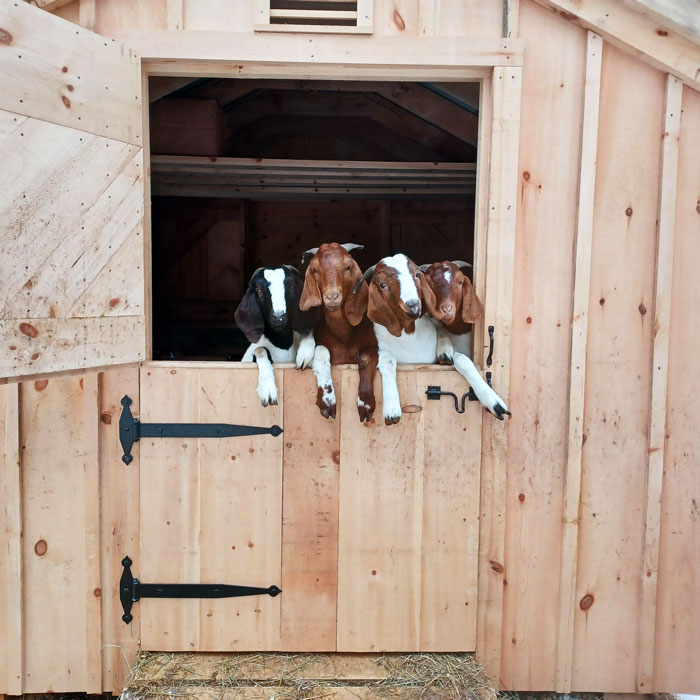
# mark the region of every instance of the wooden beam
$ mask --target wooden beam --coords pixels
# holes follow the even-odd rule
[[[585,84],[583,102],[583,115],[576,243],[574,289],[571,329],[571,348],[567,459],[565,477],[559,596],[559,630],[557,638],[556,691],[570,693],[573,656],[574,622],[579,505],[581,484],[583,427],[590,271],[591,261],[599,107],[603,41],[598,34],[588,32]]]
[[[512,318],[518,158],[522,69],[497,67],[493,70],[489,176],[489,208],[487,226],[486,257],[488,261],[485,283],[484,322],[495,326],[495,347],[499,349],[492,370],[495,390],[508,401],[510,385],[510,342]],[[506,577],[505,558],[506,467],[508,442],[506,424],[493,420],[484,420],[482,439],[482,484],[481,493],[478,595],[477,656],[492,677],[498,678],[500,672],[503,608],[503,589]]]
[[[430,66],[437,67],[482,67],[522,65],[523,41],[516,39],[468,39],[456,37],[422,38],[417,45],[415,37],[365,37],[283,34],[272,38],[268,35],[219,31],[177,32],[133,30],[113,30],[111,36],[134,50],[145,60],[228,61],[238,67],[223,77],[237,77],[241,65],[246,63],[324,65],[357,69],[353,78],[362,78],[370,56],[374,68]],[[170,71],[178,74],[177,67],[170,65]],[[462,80],[470,77],[462,72]]]
[[[671,30],[683,36],[694,43],[700,43],[700,7],[697,2],[685,0],[623,0],[623,2],[661,26]]]
[[[647,479],[646,514],[643,569],[641,573],[641,604],[637,661],[637,692],[644,693],[651,690],[653,678],[657,586],[661,517],[661,500],[664,466],[668,375],[674,240],[676,224],[676,203],[682,92],[683,86],[680,80],[669,74],[666,85],[665,110],[659,197],[656,284],[654,310],[654,324],[651,405],[648,449],[649,459]]]
[[[52,12],[73,2],[75,0],[26,0],[24,1],[36,6],[41,9]]]
[[[151,77],[149,80],[149,103],[152,103],[194,82],[192,78],[172,77]]]
[[[535,0],[540,4],[556,12],[566,19],[595,32],[614,45],[665,72],[670,73],[695,89],[700,91],[700,50],[696,44],[671,31],[659,29],[658,24],[623,3],[606,0]]]

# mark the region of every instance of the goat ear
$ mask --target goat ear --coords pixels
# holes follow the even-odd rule
[[[462,298],[462,320],[466,323],[474,323],[483,317],[483,306],[475,291],[469,278],[464,275]]]
[[[438,314],[436,306],[436,297],[430,284],[427,277],[420,271],[418,275],[419,288],[421,293],[422,299],[429,314],[436,318]]]
[[[263,334],[264,330],[264,319],[253,284],[248,286],[244,296],[234,314],[234,318],[238,327],[244,334],[249,342],[254,343],[258,341]]]
[[[344,291],[345,300],[344,309],[345,314],[349,322],[353,326],[358,326],[361,322],[368,308],[369,286],[363,280],[363,275],[358,265],[353,262],[352,291],[348,294]],[[361,281],[359,288],[355,289]]]
[[[312,271],[310,267],[306,269],[304,285],[299,302],[299,309],[302,311],[307,311],[311,308],[321,306],[322,302],[319,288]]]
[[[368,309],[367,313],[370,320],[383,326],[395,337],[401,337],[402,328],[398,318],[384,299],[381,293],[375,285],[370,285],[368,296]]]

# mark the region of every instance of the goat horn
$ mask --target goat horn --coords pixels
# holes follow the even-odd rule
[[[307,260],[307,259],[312,257],[315,256],[319,249],[317,246],[316,248],[312,248],[305,251],[302,254],[302,255],[301,261],[303,265]]]
[[[424,264],[417,267],[424,273],[428,270],[427,269],[432,265],[430,264]]]
[[[367,282],[371,281],[375,271],[376,265],[373,265],[366,270],[362,278],[358,281],[353,289],[353,294],[356,294],[359,290],[363,282]]]
[[[354,250],[360,250],[364,249],[364,245],[352,243],[345,243],[340,245],[348,252],[352,252]]]
[[[294,266],[292,265],[286,264],[282,266],[286,269],[291,270],[297,273],[297,274],[301,274],[299,270]]]
[[[469,268],[473,267],[472,264],[465,261],[459,260],[452,260],[451,262],[461,268],[469,267]]]

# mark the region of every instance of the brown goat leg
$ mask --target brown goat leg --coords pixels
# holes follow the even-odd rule
[[[376,372],[378,361],[378,354],[376,348],[371,349],[365,349],[359,352],[357,357],[357,361],[359,373],[358,401],[358,413],[360,421],[369,423],[374,413],[376,406],[376,402],[374,392],[374,377]]]

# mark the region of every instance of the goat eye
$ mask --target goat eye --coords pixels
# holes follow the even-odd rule
[[[352,268],[348,265],[345,269],[345,271],[349,272],[351,269]]]
[[[263,297],[263,293],[261,289],[257,287],[256,292],[259,298],[261,298]]]
[[[387,285],[383,283],[380,283],[379,286],[381,290],[385,290],[387,289]]]

